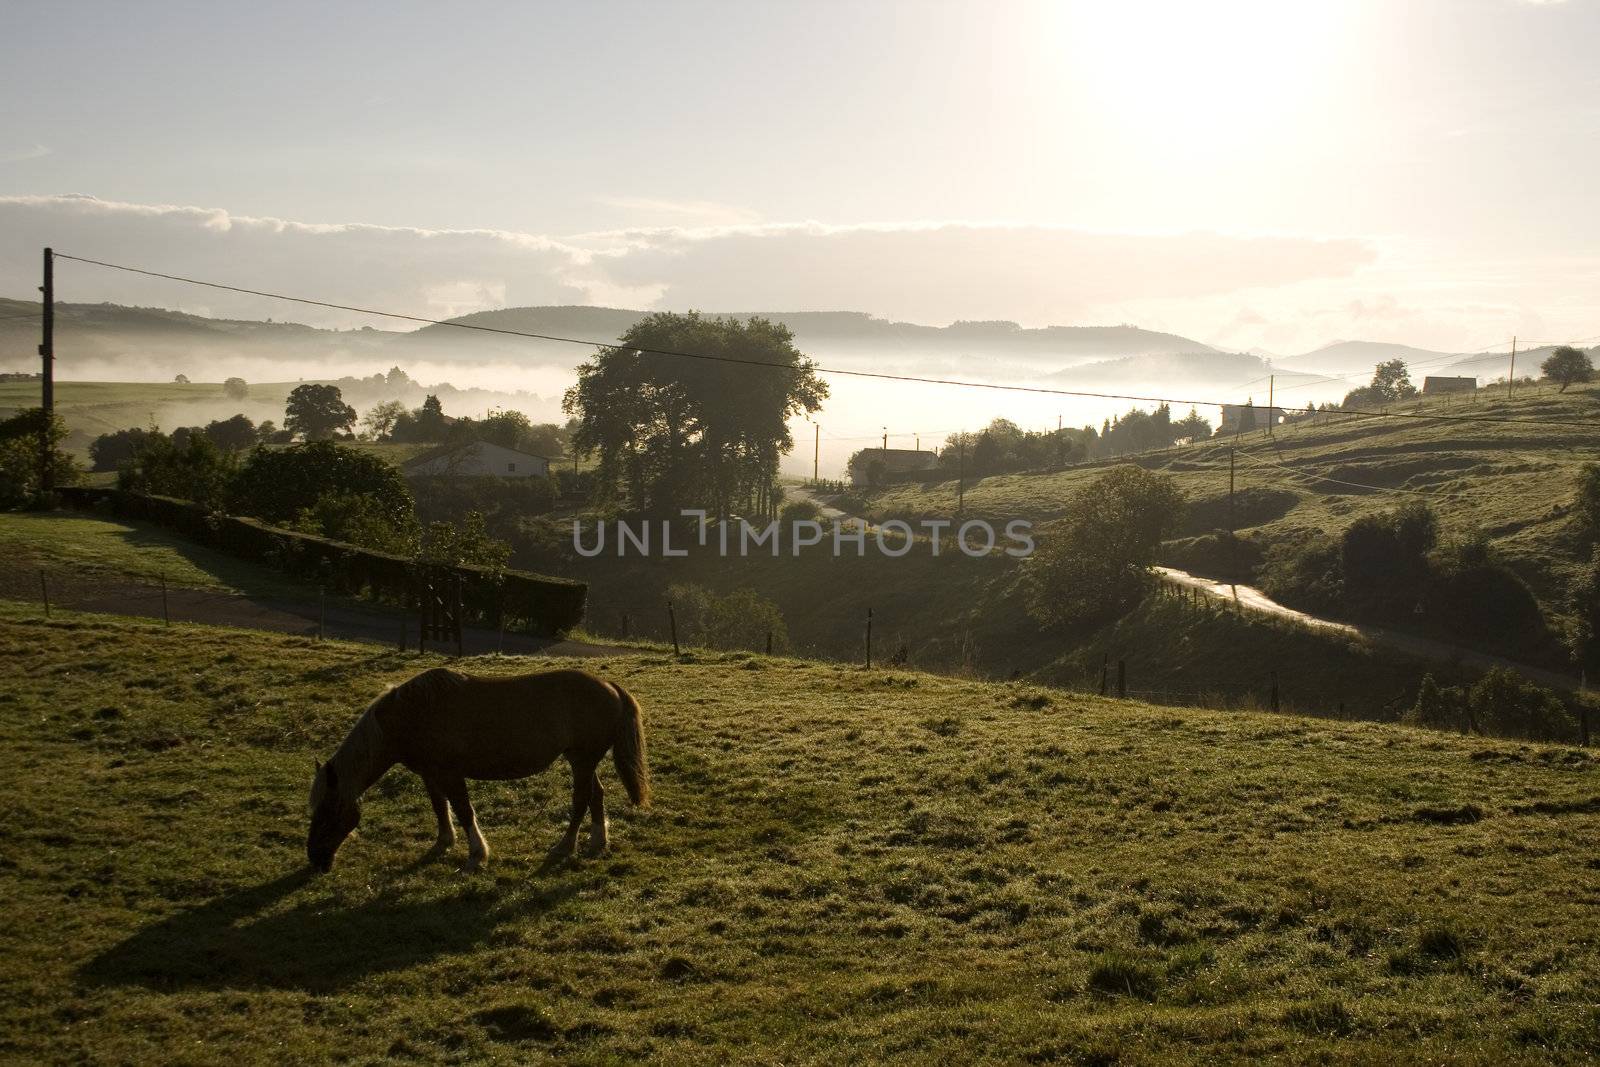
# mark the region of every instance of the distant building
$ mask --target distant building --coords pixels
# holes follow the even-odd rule
[[[1217,433],[1245,432],[1256,429],[1263,429],[1284,423],[1285,419],[1285,410],[1279,407],[1222,404],[1221,424]]]
[[[1475,392],[1477,388],[1477,377],[1426,376],[1422,392],[1428,394],[1466,393]]]
[[[937,467],[937,456],[935,452],[907,449],[866,448],[853,455],[849,470],[851,484],[858,486],[871,484],[879,478],[933,469]]]
[[[476,441],[432,450],[404,463],[401,470],[406,477],[446,476],[451,477],[489,477],[512,478],[549,477],[550,461],[546,458],[487,442]]]

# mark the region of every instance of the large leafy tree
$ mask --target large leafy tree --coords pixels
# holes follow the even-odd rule
[[[719,515],[739,509],[760,513],[772,508],[779,457],[793,445],[786,422],[792,415],[817,411],[829,392],[809,360],[796,349],[789,328],[758,317],[745,320],[705,317],[699,314],[658,313],[639,322],[614,346],[601,347],[592,360],[578,367],[578,382],[564,397],[564,409],[578,420],[573,443],[580,451],[598,454],[597,487],[604,493],[647,512],[669,515],[684,507],[704,507]],[[661,354],[670,350],[709,358]]]
[[[79,479],[80,471],[76,461],[59,447],[67,436],[67,430],[59,415],[52,414],[47,418],[41,407],[23,410],[0,422],[0,506],[8,507],[27,502],[39,494],[44,452],[48,449],[53,484],[57,486],[71,484]]]
[[[356,419],[356,410],[344,402],[341,391],[337,386],[324,383],[308,383],[299,385],[289,394],[286,405],[285,428],[309,441],[325,439],[339,432],[348,431]]]
[[[1404,360],[1396,358],[1376,365],[1370,385],[1349,392],[1344,399],[1342,407],[1349,408],[1365,405],[1379,405],[1407,399],[1416,395],[1418,391],[1409,378],[1409,367]]]
[[[1590,381],[1593,374],[1593,366],[1589,357],[1582,351],[1572,346],[1563,345],[1556,348],[1540,367],[1544,376],[1559,383],[1561,393],[1571,384]]]
[[[1029,611],[1043,623],[1063,625],[1087,625],[1104,621],[1135,605],[1142,598],[1161,543],[1177,529],[1184,509],[1184,497],[1172,478],[1129,464],[1117,466],[1071,495],[1066,502],[1064,518],[1043,529],[1039,548],[1026,566],[1026,588]]]

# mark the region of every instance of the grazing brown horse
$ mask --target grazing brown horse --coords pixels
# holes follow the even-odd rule
[[[607,846],[607,824],[597,768],[608,748],[632,804],[648,805],[649,783],[640,708],[633,696],[620,686],[583,671],[563,670],[508,677],[476,677],[436,667],[386,691],[365,710],[332,757],[317,767],[311,791],[311,821],[307,849],[311,866],[327,872],[341,843],[360,822],[360,796],[397,762],[417,773],[424,780],[439,828],[434,853],[447,851],[455,841],[448,808],[452,808],[468,839],[470,867],[485,861],[489,848],[478,828],[466,788],[466,779],[507,780],[535,775],[564,755],[572,769],[571,821],[555,852],[572,854],[584,813],[592,813],[590,848],[597,852]]]

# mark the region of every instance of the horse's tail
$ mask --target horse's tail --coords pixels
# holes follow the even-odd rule
[[[650,787],[641,709],[634,696],[621,686],[612,683],[619,698],[620,719],[613,747],[613,762],[631,802],[639,807],[648,807],[650,798]]]

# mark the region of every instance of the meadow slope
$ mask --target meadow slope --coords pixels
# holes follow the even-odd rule
[[[1262,431],[1123,459],[1173,476],[1190,502],[1184,538],[1228,528],[1229,450],[1235,448],[1236,519],[1240,534],[1259,548],[1342,529],[1361,516],[1422,499],[1436,508],[1447,535],[1481,531],[1532,589],[1548,613],[1564,613],[1566,593],[1587,553],[1576,540],[1568,516],[1580,467],[1600,457],[1600,386],[1576,386],[1561,394],[1549,383],[1524,388],[1508,401],[1502,388],[1481,390],[1472,398],[1429,399],[1394,405],[1391,412],[1527,420],[1526,424],[1441,421],[1327,414],[1266,434]],[[1089,483],[1106,468],[1102,462],[1051,472],[1002,474],[969,481],[964,498],[966,514],[1001,521],[1021,517],[1041,521],[1059,517],[1071,492]],[[953,481],[889,486],[870,495],[870,517],[952,516],[956,511],[957,483]],[[1217,562],[1187,552],[1176,543],[1174,564],[1200,573],[1217,574]]]
[[[326,755],[373,694],[438,659],[267,634],[69,616],[47,621],[16,604],[0,606],[0,765],[10,789],[0,832],[0,881],[9,919],[0,929],[0,1055],[19,1062],[288,1062],[293,1061],[606,1062],[1251,1062],[1269,1055],[1314,1062],[1579,1062],[1600,1053],[1600,958],[1592,917],[1600,896],[1600,761],[1582,751],[1269,715],[1169,709],[1041,689],[736,654],[642,655],[586,664],[623,681],[646,707],[657,802],[647,813],[616,805],[609,856],[544,867],[543,850],[558,837],[566,788],[558,773],[474,792],[495,857],[486,872],[418,862],[433,834],[417,780],[399,771],[381,781],[331,877],[304,871],[305,794],[312,758]],[[530,668],[529,661],[486,658],[461,665],[487,674]]]

